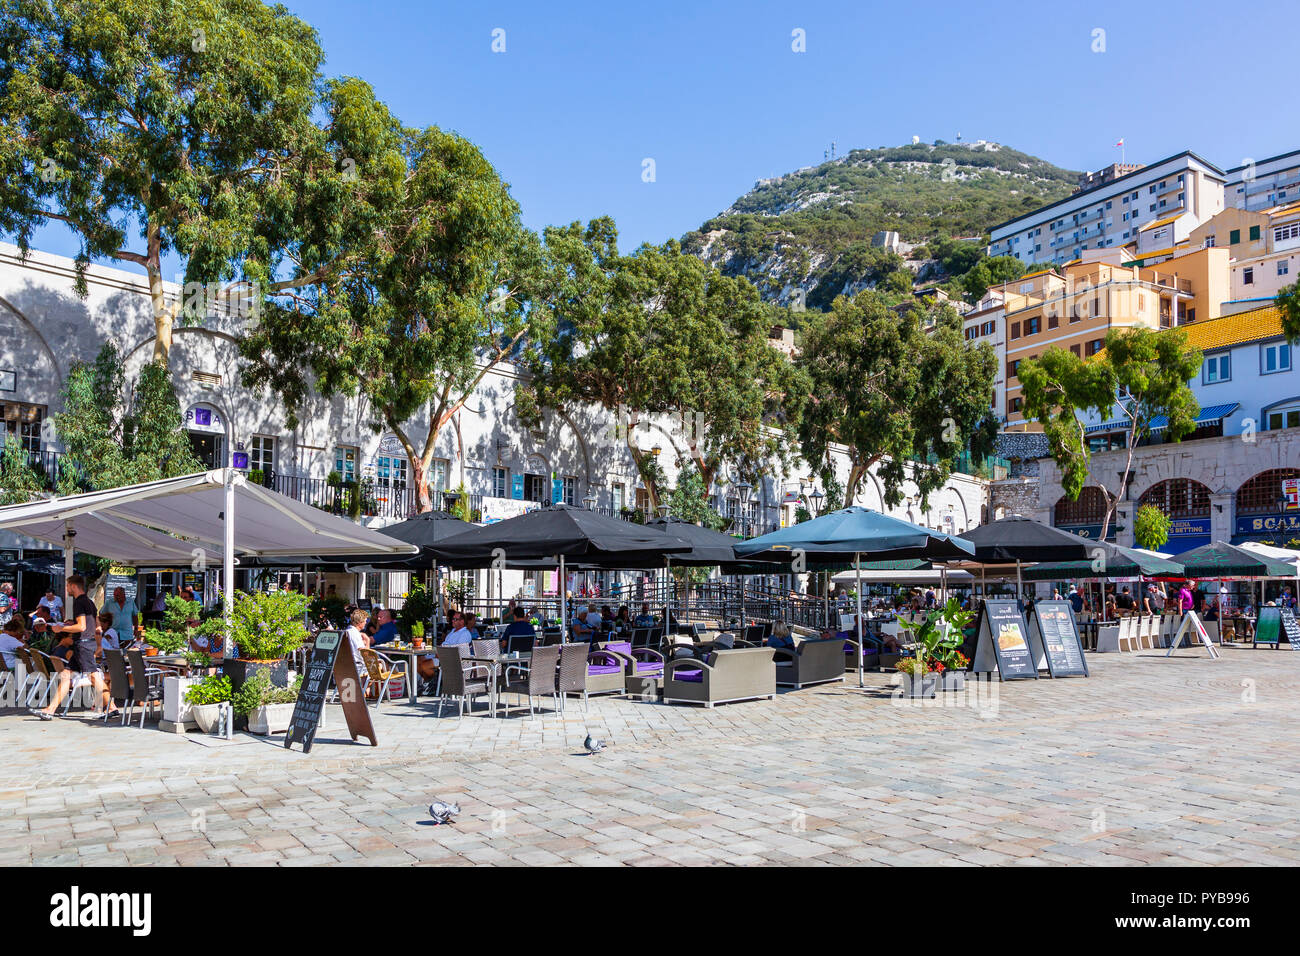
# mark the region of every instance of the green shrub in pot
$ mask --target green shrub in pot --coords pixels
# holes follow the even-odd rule
[[[295,703],[299,695],[302,679],[300,675],[290,687],[277,687],[271,681],[269,672],[264,670],[255,672],[232,696],[232,708],[237,716],[246,717],[256,708],[272,704]]]
[[[218,674],[211,674],[185,690],[184,701],[192,706],[199,706],[217,704],[232,701],[232,690],[231,683],[228,677]]]
[[[293,591],[278,590],[269,592],[236,592],[232,610],[230,638],[238,651],[240,659],[258,661],[279,660],[303,645],[309,636],[303,619],[309,602],[306,596]]]

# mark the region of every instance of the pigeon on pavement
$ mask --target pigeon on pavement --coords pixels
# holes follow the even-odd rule
[[[460,809],[459,805],[454,803],[450,804],[440,801],[436,801],[429,806],[429,814],[433,819],[435,824],[439,825],[451,823],[454,817],[460,813]]]
[[[588,754],[595,754],[601,752],[606,747],[605,742],[595,739],[589,732],[584,742],[584,746]]]

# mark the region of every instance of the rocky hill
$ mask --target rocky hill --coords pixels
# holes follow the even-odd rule
[[[773,179],[761,180],[729,208],[683,238],[684,247],[732,275],[745,275],[761,288],[766,299],[787,304],[801,299],[809,308],[825,308],[836,295],[888,282],[896,291],[905,291],[908,282],[953,279],[951,256],[942,259],[926,244],[936,237],[967,238],[982,246],[992,225],[1071,194],[1079,174],[1002,145],[986,142],[948,144],[941,142],[852,151],[844,156]],[[898,233],[896,245],[891,237],[872,240],[879,233]]]

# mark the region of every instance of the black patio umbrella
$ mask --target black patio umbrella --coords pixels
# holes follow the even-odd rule
[[[1090,557],[1071,561],[1039,563],[1023,571],[1023,579],[1030,580],[1081,579],[1112,577],[1174,577],[1183,575],[1183,565],[1177,560],[1166,559],[1153,554],[1100,541],[1091,541],[1090,546]]]
[[[592,511],[556,504],[489,525],[468,530],[429,549],[439,562],[460,568],[528,566],[539,560],[548,559],[559,567],[561,598],[561,627],[566,626],[565,563],[569,559],[583,566],[606,569],[658,567],[674,554],[692,551],[692,544],[674,535]]]
[[[1099,543],[1019,515],[1012,515],[969,530],[959,536],[975,545],[975,561],[983,563],[1040,562],[1055,562],[1091,559]]]

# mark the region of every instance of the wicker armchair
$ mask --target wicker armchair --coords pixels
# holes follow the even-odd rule
[[[763,698],[774,699],[776,692],[776,672],[772,648],[744,648],[714,651],[704,663],[690,658],[678,658],[666,662],[663,695],[664,702],[702,703],[710,708],[716,704]]]
[[[843,681],[845,671],[844,664],[844,642],[834,638],[822,640],[804,640],[794,648],[774,648],[774,658],[776,666],[776,683],[780,686],[791,686],[797,689],[809,684]]]

